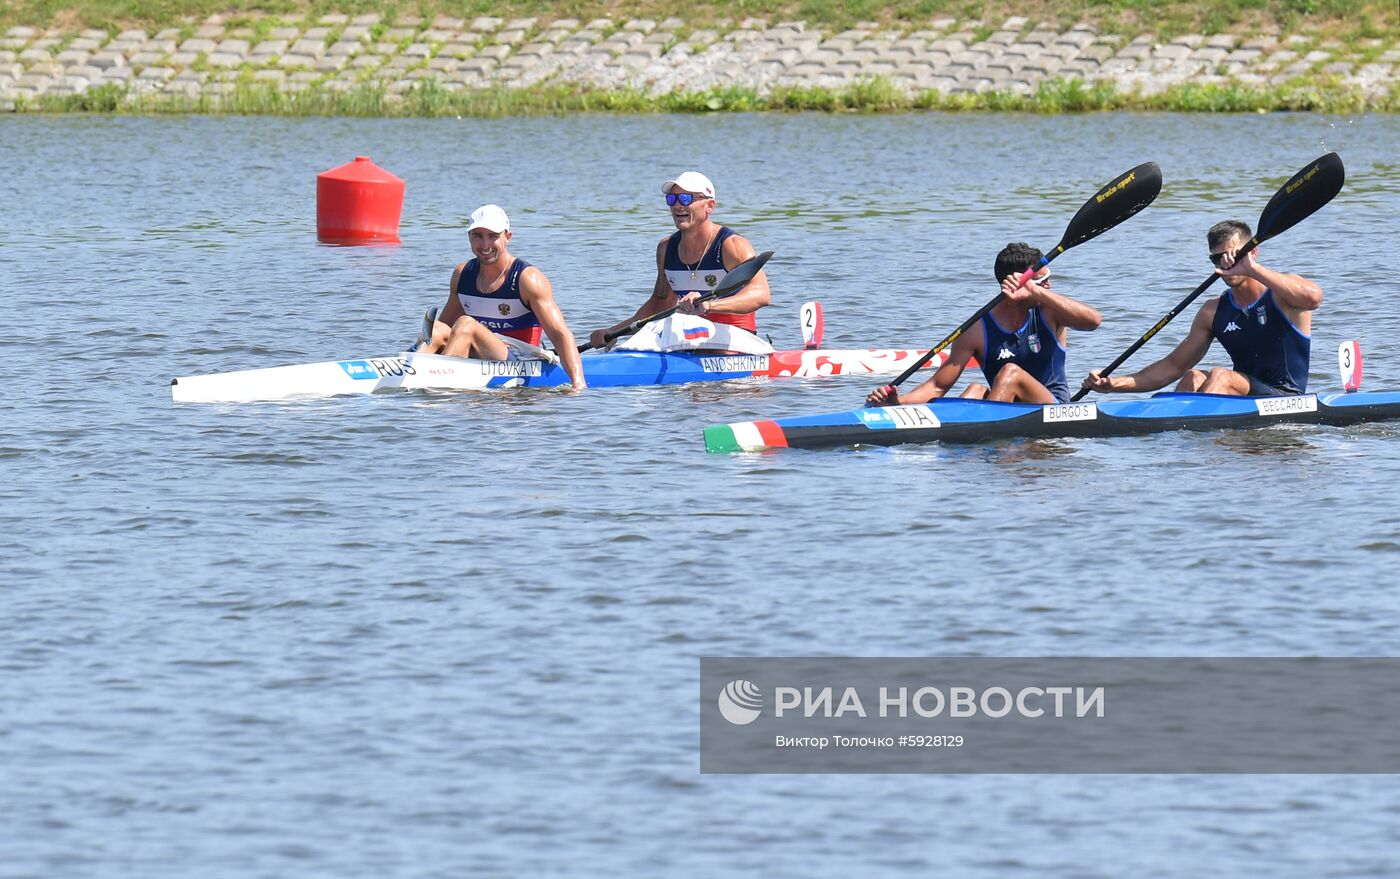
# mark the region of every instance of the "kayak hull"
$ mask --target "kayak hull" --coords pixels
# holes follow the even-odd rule
[[[866,408],[818,415],[710,426],[704,432],[707,449],[712,452],[749,452],[780,448],[816,448],[937,442],[974,443],[1014,438],[1067,438],[1124,436],[1166,431],[1252,428],[1284,423],[1343,425],[1400,418],[1400,392],[1361,393],[1254,398],[1206,394],[1162,393],[1146,399],[1090,401],[1045,406],[943,398],[925,404]]]
[[[395,355],[175,378],[170,384],[174,402],[246,402],[291,400],[403,390],[490,390],[517,387],[555,387],[571,384],[561,365],[538,359],[492,361],[405,352]],[[810,378],[848,374],[897,374],[926,352],[918,349],[819,349],[779,351],[766,354],[732,354],[697,352],[613,352],[583,355],[581,361],[590,388],[659,385],[761,378]],[[947,355],[941,355],[929,364],[936,367]]]

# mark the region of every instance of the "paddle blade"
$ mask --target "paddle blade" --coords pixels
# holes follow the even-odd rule
[[[1162,188],[1162,174],[1156,163],[1149,162],[1140,165],[1114,179],[1085,203],[1070,222],[1056,252],[1061,252],[1093,238],[1121,223],[1152,203]]]
[[[1358,390],[1361,384],[1363,371],[1361,354],[1359,344],[1353,340],[1342,342],[1339,348],[1338,357],[1339,370],[1346,392],[1350,393]]]
[[[1331,152],[1310,163],[1298,172],[1274,195],[1261,214],[1255,236],[1255,243],[1261,243],[1287,230],[1325,205],[1339,192],[1344,182],[1344,167],[1338,153]]]
[[[773,255],[774,251],[766,251],[744,261],[725,274],[713,291],[705,298],[718,298],[733,294],[741,289],[751,282],[764,265]]]

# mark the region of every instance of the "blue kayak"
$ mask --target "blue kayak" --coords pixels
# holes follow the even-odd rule
[[[810,448],[938,442],[973,443],[1009,438],[1122,436],[1183,429],[1198,430],[1253,428],[1285,423],[1341,425],[1400,418],[1400,392],[1384,392],[1268,397],[1250,397],[1168,392],[1141,399],[1090,401],[1051,405],[1041,405],[941,398],[922,404],[862,408],[825,414],[709,426],[703,431],[708,452],[747,452],[778,448]]]

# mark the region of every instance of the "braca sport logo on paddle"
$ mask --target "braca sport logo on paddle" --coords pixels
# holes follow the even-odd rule
[[[741,726],[751,723],[760,716],[763,703],[762,691],[754,684],[746,680],[739,679],[730,681],[722,690],[718,699],[718,706],[721,714],[728,723]]]
[[[1101,203],[1108,198],[1123,190],[1135,180],[1137,176],[1137,171],[1135,168],[1123,178],[1107,186],[1100,193],[1096,194],[1095,199],[1096,203]]]

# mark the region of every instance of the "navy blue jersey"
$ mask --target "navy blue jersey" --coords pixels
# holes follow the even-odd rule
[[[711,243],[697,264],[686,264],[680,259],[679,248],[682,232],[678,230],[668,238],[664,259],[664,270],[673,291],[680,297],[690,292],[708,293],[714,290],[720,280],[726,273],[723,257],[723,242],[734,233],[729,227],[720,226]]]
[[[683,297],[692,291],[704,295],[712,292],[727,272],[723,257],[723,243],[735,233],[728,227],[720,226],[712,241],[698,263],[689,265],[680,259],[679,248],[682,234],[679,229],[668,238],[664,258],[664,271],[671,288],[678,297]],[[732,314],[710,313],[705,316],[713,322],[733,325],[756,333],[756,317],[752,314]]]
[[[1310,337],[1300,332],[1278,308],[1271,290],[1267,290],[1248,308],[1239,308],[1233,297],[1233,291],[1227,291],[1219,298],[1211,330],[1231,358],[1234,371],[1250,376],[1280,391],[1291,393],[1302,393],[1306,391],[1310,359]]]
[[[538,345],[541,337],[541,327],[538,318],[520,298],[520,275],[531,264],[516,257],[498,288],[495,292],[483,293],[477,287],[479,260],[471,259],[460,274],[456,294],[465,314],[475,319],[490,330]]]
[[[992,384],[1001,368],[1008,363],[1014,363],[1047,388],[1058,402],[1068,402],[1070,394],[1065,372],[1065,350],[1041,313],[1039,308],[1029,308],[1025,324],[1013,331],[1007,331],[1000,326],[990,312],[983,316],[982,323],[986,341],[981,367],[988,384]]]

